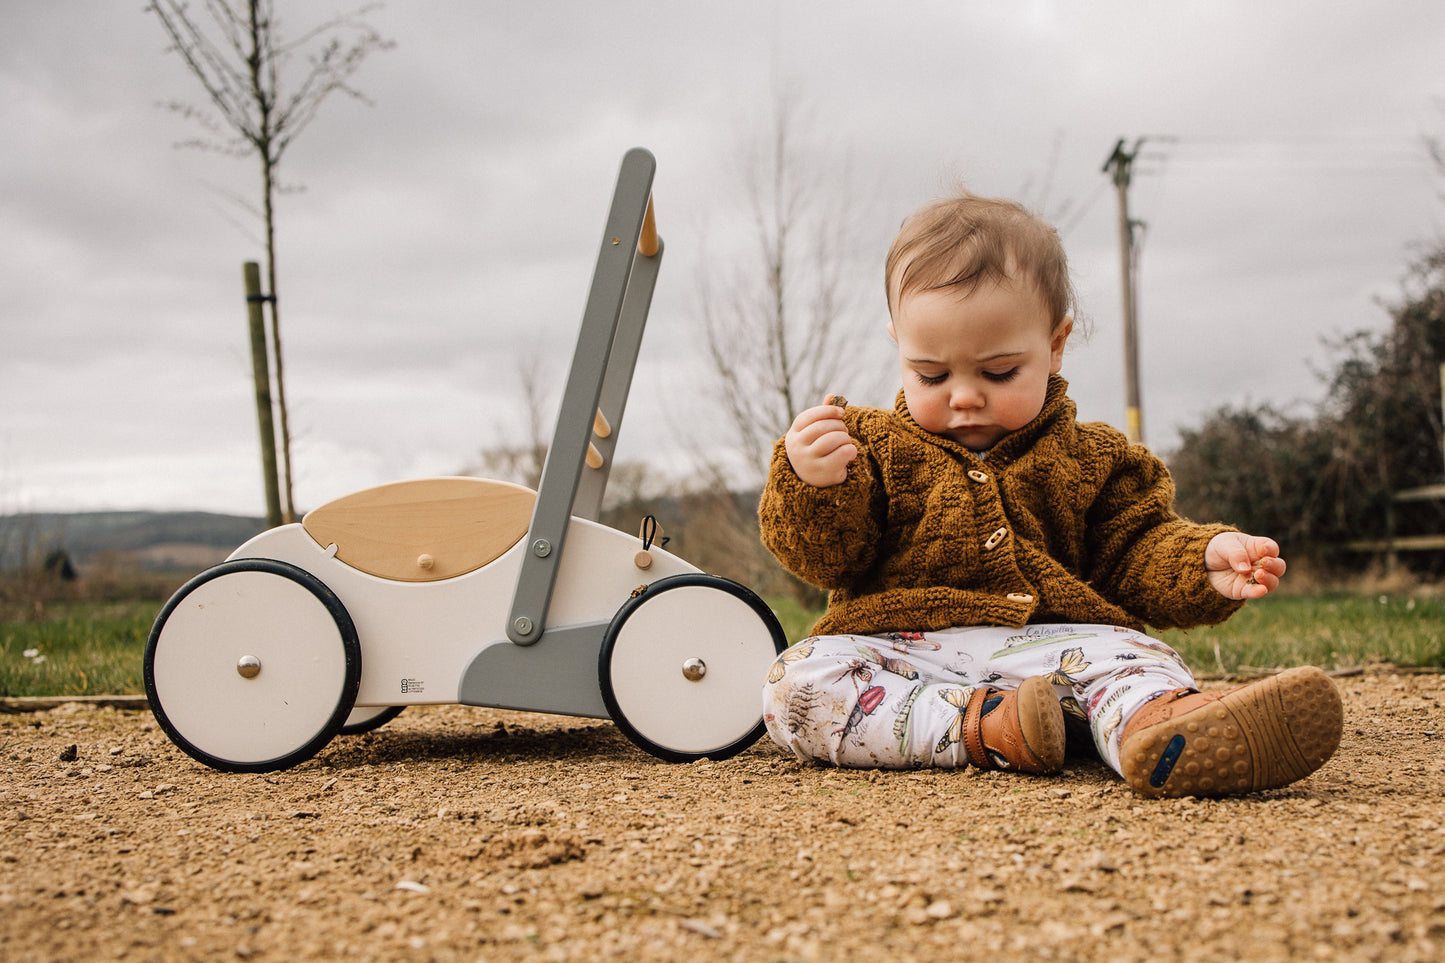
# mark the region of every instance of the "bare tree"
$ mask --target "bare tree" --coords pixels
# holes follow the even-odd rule
[[[236,156],[255,155],[261,164],[261,217],[264,225],[267,298],[270,308],[270,346],[280,424],[286,521],[295,520],[290,444],[278,308],[275,245],[275,199],[280,188],[276,174],[284,153],[316,116],[322,103],[335,92],[366,102],[366,98],[350,84],[350,78],[373,51],[390,49],[395,44],[382,38],[364,19],[381,5],[375,3],[336,16],[285,40],[276,18],[274,0],[202,0],[207,22],[197,19],[183,0],[155,0],[144,9],[156,15],[177,54],[205,90],[209,108],[173,101],[165,106],[204,127],[210,138],[192,141],[183,146],[197,146]],[[291,70],[297,58],[304,60],[305,67]]]
[[[556,365],[537,348],[517,358],[517,369],[522,430],[520,436],[503,428],[501,441],[479,451],[471,462],[460,469],[460,474],[512,482],[537,491],[541,482],[559,398],[555,397],[557,385],[549,381],[548,374]],[[646,462],[617,462],[611,467],[599,522],[626,531],[636,531],[643,516],[657,514],[659,501],[670,505],[676,502],[661,487],[656,474]]]
[[[462,474],[481,476],[518,483],[535,490],[539,486],[550,441],[551,420],[548,413],[556,409],[556,402],[544,377],[544,359],[540,351],[534,351],[518,358],[517,369],[525,427],[525,436],[518,440],[509,434],[500,443],[481,450],[473,462],[462,469]]]
[[[856,279],[856,250],[848,247],[859,235],[855,200],[849,196],[848,171],[831,166],[838,154],[813,138],[802,103],[791,94],[778,94],[767,126],[744,152],[740,169],[748,217],[747,250],[734,263],[717,266],[706,256],[700,283],[700,310],[710,365],[719,390],[715,396],[725,412],[733,445],[753,471],[765,470],[771,447],[801,409],[821,402],[827,389],[847,386],[862,370],[864,338],[869,332]]]
[[[706,568],[720,568],[737,579],[775,591],[790,583],[758,542],[754,498],[736,496],[737,487],[755,485],[766,471],[773,445],[800,410],[822,402],[828,390],[873,392],[879,374],[865,375],[869,361],[881,373],[878,353],[867,348],[868,335],[880,336],[863,307],[867,293],[876,289],[881,304],[881,254],[873,252],[859,284],[861,253],[852,246],[861,235],[859,207],[850,193],[849,171],[836,163],[841,153],[813,135],[804,104],[792,93],[775,94],[770,122],[743,148],[739,169],[747,221],[743,251],[734,260],[716,261],[705,252],[699,283],[700,313],[715,390],[707,395],[721,410],[723,443],[706,452],[694,451],[694,461],[711,494],[704,531],[689,534],[689,549],[708,555]],[[699,505],[689,514],[701,519],[705,510]]]

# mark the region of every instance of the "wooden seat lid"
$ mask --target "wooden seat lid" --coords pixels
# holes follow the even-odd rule
[[[407,581],[431,581],[453,577],[474,570],[500,557],[527,533],[536,496],[532,490],[506,482],[463,477],[443,477],[387,484],[347,495],[311,510],[301,522],[305,531],[323,547],[336,546],[335,557],[358,570],[387,579]]]

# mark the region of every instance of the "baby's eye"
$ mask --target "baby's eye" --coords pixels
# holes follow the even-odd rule
[[[921,383],[925,385],[932,386],[940,384],[946,380],[947,374],[931,375],[926,375],[920,372],[915,372],[916,376]]]
[[[998,383],[1006,383],[1014,379],[1019,374],[1019,368],[1016,367],[1004,372],[984,372],[984,376],[987,380]]]

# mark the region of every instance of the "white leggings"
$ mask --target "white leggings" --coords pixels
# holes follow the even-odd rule
[[[890,633],[878,636],[816,636],[787,649],[772,666],[763,694],[764,719],[773,741],[799,758],[858,768],[958,768],[967,764],[961,734],[964,707],[975,686],[1014,690],[1026,677],[1043,676],[1053,683],[1067,717],[1086,722],[1098,752],[1108,765],[1119,772],[1119,744],[1124,722],[1149,699],[1172,689],[1195,687],[1192,674],[1170,647],[1135,631],[1108,625],[1046,624],[1021,627],[963,627],[934,632]]]

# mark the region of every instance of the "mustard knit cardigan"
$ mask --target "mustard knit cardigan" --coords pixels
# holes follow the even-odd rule
[[[790,572],[830,592],[828,607],[812,634],[871,634],[973,625],[1017,626],[1042,621],[1166,628],[1218,623],[1241,605],[1218,594],[1207,581],[1203,560],[1206,543],[1228,526],[1195,524],[1174,513],[1172,482],[1162,461],[1106,424],[1078,422],[1063,378],[1052,376],[1042,413],[1029,425],[1005,437],[983,459],[951,440],[924,430],[913,421],[900,390],[893,410],[846,407],[844,420],[860,451],[843,484],[819,490],[799,480],[778,441],[759,510],[763,541]]]

